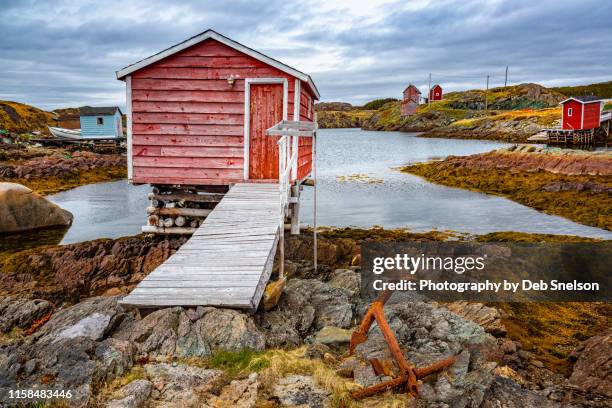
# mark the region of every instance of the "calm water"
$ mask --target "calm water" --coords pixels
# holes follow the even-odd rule
[[[503,198],[431,184],[415,176],[401,173],[393,168],[409,163],[439,158],[451,155],[467,155],[492,150],[507,145],[499,142],[420,138],[411,133],[362,131],[358,129],[329,129],[318,132],[318,225],[368,227],[377,225],[387,227],[406,227],[414,231],[447,230],[474,233],[505,231],[577,235],[612,239],[611,232],[578,224],[560,217],[547,215]],[[50,199],[75,214],[75,222],[63,238],[62,244],[104,237],[114,238],[138,233],[146,220],[145,211],[149,186],[130,186],[124,181],[85,186],[51,196]],[[305,187],[303,198],[303,222],[312,223],[312,188]],[[341,176],[354,176],[342,181]]]

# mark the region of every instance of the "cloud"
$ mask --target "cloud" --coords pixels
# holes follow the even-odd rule
[[[590,0],[558,2],[554,1],[462,1],[322,0],[290,2],[274,0],[261,1],[171,1],[153,0],[89,1],[66,0],[54,2],[32,0],[19,2],[0,1],[0,98],[22,101],[49,109],[66,106],[124,104],[124,83],[114,79],[116,70],[209,28],[213,29],[313,75],[324,100],[340,100],[359,103],[378,97],[398,96],[409,81],[425,90],[429,73],[448,90],[482,87],[488,72],[493,86],[502,84],[505,65],[510,67],[509,83],[537,82],[547,85],[576,84],[609,80],[612,63],[612,25],[608,24],[612,11],[612,3]]]

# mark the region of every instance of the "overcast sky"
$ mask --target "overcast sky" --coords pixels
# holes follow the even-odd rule
[[[318,87],[324,101],[346,101],[357,104],[379,97],[398,97],[410,81],[426,92],[428,73],[448,91],[484,87],[486,73],[491,74],[491,86],[503,85],[505,66],[509,64],[509,83],[537,82],[547,86],[590,83],[612,80],[612,1],[512,0],[461,1],[425,0],[352,0],[348,1],[320,0],[293,2],[285,0],[245,1],[241,0],[189,1],[151,0],[92,1],[72,0],[0,0],[0,98],[28,103],[46,109],[86,105],[125,105],[124,83],[116,80],[116,70],[210,28],[311,75]]]

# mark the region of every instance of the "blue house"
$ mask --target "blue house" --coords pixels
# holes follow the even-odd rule
[[[123,137],[122,114],[118,107],[83,107],[79,109],[80,118],[81,134],[83,138],[114,138]]]

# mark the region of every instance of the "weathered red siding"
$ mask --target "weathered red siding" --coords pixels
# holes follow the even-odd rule
[[[598,102],[585,104],[584,103],[583,122],[582,129],[592,129],[596,128],[600,126],[601,112],[601,104]]]
[[[298,144],[298,165],[297,178],[301,180],[309,175],[312,170],[312,152],[313,140],[309,137],[300,137]],[[299,120],[304,121],[313,121],[315,113],[314,108],[314,97],[302,85],[300,95],[300,99]]]
[[[570,99],[563,104],[562,125],[562,129],[576,130],[581,129],[582,113],[582,104],[576,100]],[[572,109],[571,116],[569,114],[569,109]]]
[[[243,181],[244,167],[244,108],[245,78],[271,77],[288,79],[288,116],[292,120],[295,83],[294,77],[217,41],[208,39],[131,74],[132,113],[133,183],[174,184],[227,184]],[[311,162],[309,142],[303,138],[300,142],[299,174],[309,174]],[[237,77],[233,86],[228,85],[228,76]]]
[[[439,85],[435,85],[430,91],[429,97],[431,101],[437,101],[442,100],[443,94],[442,87]]]

